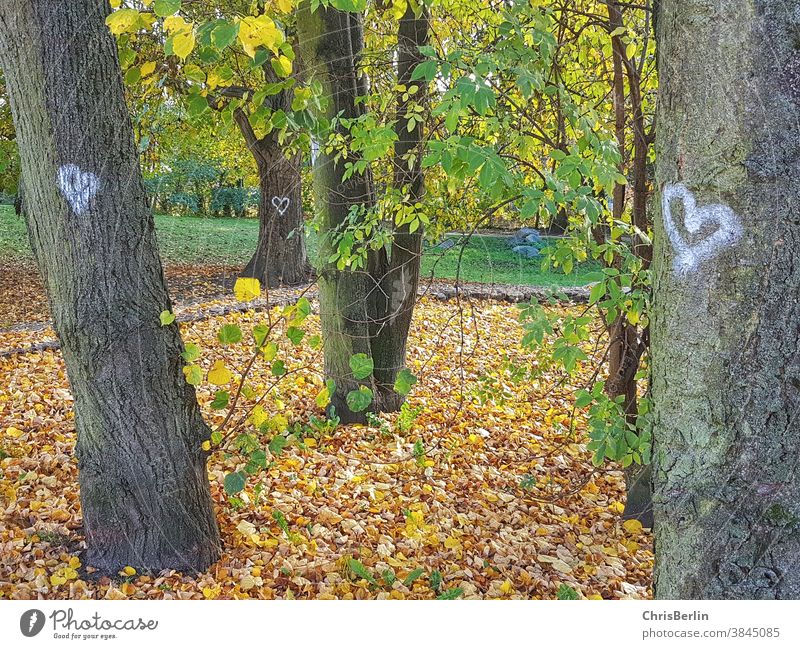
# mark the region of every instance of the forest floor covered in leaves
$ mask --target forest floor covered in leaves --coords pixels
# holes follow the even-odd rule
[[[270,454],[269,468],[249,478],[245,490],[233,499],[223,491],[224,476],[242,466],[242,456],[226,451],[228,437],[210,450],[209,475],[224,547],[222,557],[206,574],[140,575],[131,567],[114,578],[97,579],[81,561],[82,542],[72,402],[61,356],[57,349],[0,358],[0,598],[396,598],[645,598],[651,596],[652,544],[650,532],[620,518],[625,494],[622,471],[591,465],[581,412],[572,428],[573,391],[594,369],[587,364],[569,383],[542,366],[538,380],[514,381],[514,367],[539,363],[538,357],[518,346],[521,335],[516,306],[494,301],[460,302],[423,298],[417,309],[409,345],[409,367],[418,378],[403,414],[386,415],[369,426],[340,426],[332,431],[307,429]],[[266,364],[249,377],[255,399],[269,390],[261,405],[276,427],[260,441],[266,449],[273,435],[324,415],[315,399],[322,386],[320,349],[286,344],[282,352],[289,373],[276,384]],[[249,310],[182,324],[184,339],[200,346],[204,371],[221,358],[230,369],[244,367],[250,345],[219,346],[216,335],[223,324],[235,322],[246,332],[265,319],[265,313]],[[35,335],[24,331],[0,333],[0,347],[8,349],[53,336],[47,328]],[[204,383],[197,394],[211,428],[221,424],[225,412],[211,409],[215,388]],[[311,316],[308,336],[318,331],[318,320]]]

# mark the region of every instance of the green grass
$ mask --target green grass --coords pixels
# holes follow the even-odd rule
[[[504,284],[519,284],[545,286],[574,286],[588,283],[587,274],[598,267],[594,264],[582,264],[569,276],[560,272],[542,271],[540,261],[521,258],[512,252],[503,236],[474,235],[465,246],[459,267],[460,244],[446,251],[433,248],[427,249],[422,262],[422,277],[430,277],[432,269],[436,278],[451,279],[459,276],[462,281]],[[185,263],[243,265],[248,261],[257,241],[259,223],[254,219],[240,219],[181,217],[159,215],[154,218],[163,260],[170,263]],[[12,207],[0,205],[0,259],[32,258],[23,221],[15,215]],[[309,241],[309,255],[313,258],[315,251],[315,241]]]

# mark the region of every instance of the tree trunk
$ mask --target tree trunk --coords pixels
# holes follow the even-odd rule
[[[655,595],[660,598],[800,598],[800,478],[796,469],[800,435],[797,419],[800,409],[800,218],[800,78],[800,21],[795,0],[755,0],[747,4],[728,0],[675,0],[661,3],[657,29],[661,83],[657,143],[657,181],[662,192],[661,218],[656,221],[652,342],[654,417],[655,551]]]
[[[345,163],[355,161],[354,157],[336,159],[321,146],[313,175],[318,208],[322,213],[322,233],[319,252],[320,266],[318,282],[326,377],[335,381],[336,390],[331,397],[331,405],[343,422],[366,422],[364,412],[354,412],[347,406],[346,395],[363,384],[377,396],[374,375],[362,380],[356,380],[350,367],[350,358],[359,352],[372,357],[371,330],[375,323],[374,302],[371,298],[378,289],[369,269],[360,271],[340,270],[335,264],[327,261],[336,248],[335,233],[346,219],[352,206],[371,207],[374,203],[374,191],[371,173],[356,174],[344,181]],[[321,7],[312,13],[309,1],[304,1],[298,7],[298,27],[303,59],[324,87],[328,105],[322,117],[331,119],[340,113],[345,118],[356,118],[363,110],[363,105],[355,103],[363,84],[359,80],[358,61],[363,44],[359,15]],[[369,410],[376,411],[379,407],[374,397]],[[346,129],[337,125],[339,132],[346,136]]]
[[[405,366],[407,341],[417,296],[424,229],[421,225],[414,233],[410,232],[410,225],[406,224],[395,231],[389,257],[382,256],[380,278],[382,290],[378,292],[383,320],[374,337],[373,350],[376,383],[380,394],[380,404],[383,411],[394,411],[399,409],[405,398],[393,389],[397,375]],[[421,162],[423,158],[422,143],[422,123],[418,121],[409,132],[405,116],[411,106],[424,102],[426,94],[425,84],[417,81],[418,91],[404,98],[401,92],[398,100],[394,171],[393,186],[400,194],[404,203],[419,204],[424,196],[424,178]],[[408,88],[415,84],[411,79],[414,70],[425,58],[419,51],[419,47],[428,43],[429,16],[427,7],[421,6],[419,18],[409,4],[399,24],[398,39],[398,84]]]
[[[112,575],[127,564],[148,572],[165,569],[204,570],[219,557],[219,537],[213,512],[202,442],[211,435],[199,412],[193,388],[182,377],[181,340],[177,324],[161,328],[158,313],[170,307],[123,90],[116,45],[104,22],[109,4],[95,1],[0,0],[0,59],[6,75],[26,183],[25,215],[32,245],[43,278],[75,401],[76,451],[87,552],[84,563]]]
[[[354,206],[369,210],[376,202],[371,170],[344,179],[345,163],[358,161],[356,155],[336,159],[321,146],[315,168],[314,179],[318,205],[323,215],[323,234],[320,245],[321,270],[318,282],[324,347],[326,377],[335,381],[336,389],[330,403],[343,422],[365,422],[365,412],[353,412],[345,401],[348,393],[364,385],[372,391],[373,399],[367,411],[379,412],[397,410],[404,398],[394,391],[395,377],[405,365],[405,350],[418,284],[422,234],[403,227],[396,233],[390,250],[369,250],[365,270],[339,269],[327,260],[336,250],[336,235]],[[298,25],[304,61],[323,85],[329,103],[322,117],[329,120],[340,114],[344,118],[357,118],[365,109],[355,100],[366,93],[366,80],[359,69],[364,40],[361,15],[321,7],[312,13],[308,0],[298,6]],[[398,107],[398,141],[396,145],[394,186],[410,201],[418,202],[422,195],[421,154],[410,165],[406,155],[419,147],[421,132],[419,124],[409,133],[404,118],[406,104],[419,99],[425,91],[421,90]],[[427,40],[427,11],[417,20],[410,7],[401,20],[399,34],[398,83],[411,85],[410,76],[420,57],[417,47]],[[374,372],[369,378],[356,380],[350,367],[350,357],[364,353],[373,360]],[[347,138],[347,130],[337,125],[340,133]]]
[[[644,163],[646,159],[648,145],[644,137],[644,123],[638,74],[627,56],[625,46],[619,34],[613,35],[616,30],[624,27],[622,14],[618,5],[606,0],[612,42],[613,62],[612,90],[615,121],[615,134],[621,158],[619,170],[624,176],[626,168],[626,109],[625,72],[628,72],[630,100],[633,114],[634,138],[634,193],[632,222],[646,233],[646,180]],[[624,396],[623,409],[628,425],[635,426],[638,418],[638,385],[635,377],[646,346],[638,327],[629,323],[626,316],[622,313],[609,327],[608,379],[606,383],[606,393],[613,398]],[[632,464],[626,470],[626,505],[622,518],[640,520],[645,527],[653,527],[651,484],[651,470],[646,466]],[[613,194],[613,218],[615,223],[622,221],[625,208],[626,184],[616,183]],[[645,250],[638,236],[633,236],[632,248],[633,254],[644,254]],[[618,268],[621,261],[617,258],[613,263]]]
[[[297,285],[309,281],[312,274],[306,252],[301,186],[301,156],[297,154],[288,159],[284,156],[282,147],[273,132],[261,138],[257,137],[244,111],[240,108],[234,112],[234,117],[257,164],[260,188],[259,209],[259,236],[257,246],[252,257],[242,272],[240,276],[257,278],[265,286],[272,287]],[[277,107],[289,108],[292,102],[286,98],[284,107],[277,103],[282,102],[285,91],[273,98]]]

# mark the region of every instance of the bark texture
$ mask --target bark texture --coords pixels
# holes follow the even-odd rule
[[[375,203],[375,190],[370,169],[344,180],[345,164],[358,160],[352,155],[338,159],[322,147],[314,171],[315,192],[323,220],[320,248],[321,270],[318,278],[326,376],[337,384],[330,403],[344,422],[365,422],[365,412],[353,412],[345,401],[349,392],[365,385],[374,393],[370,411],[391,411],[400,408],[404,397],[394,391],[395,378],[405,365],[405,350],[418,284],[422,234],[402,228],[396,233],[390,250],[370,251],[365,270],[341,270],[326,261],[336,249],[336,238],[354,206],[369,210]],[[356,98],[366,95],[366,80],[359,68],[364,39],[360,14],[321,8],[311,12],[309,1],[299,5],[298,24],[304,60],[324,87],[328,105],[322,117],[328,120],[359,117],[365,108]],[[412,164],[406,155],[420,145],[421,129],[419,124],[409,133],[406,127],[405,101],[398,106],[399,121],[393,184],[410,201],[420,201],[424,189],[419,156]],[[398,63],[399,83],[410,82],[410,75],[420,58],[417,47],[427,38],[427,12],[418,17],[409,9],[400,21]],[[368,355],[374,363],[374,375],[362,380],[355,379],[349,364],[351,356],[360,353]],[[334,127],[346,138],[347,130],[340,124]],[[421,96],[422,89],[409,102]]]
[[[656,426],[654,431],[655,595],[660,598],[800,598],[800,477],[797,469],[800,444],[800,216],[800,80],[792,74],[800,68],[800,7],[795,0],[677,0],[661,2],[657,25],[661,87],[658,118],[657,179],[661,190],[668,183],[683,183],[695,196],[697,208],[720,203],[732,209],[743,230],[739,242],[719,249],[684,274],[673,269],[675,254],[662,218],[657,218],[652,336],[653,380]],[[692,247],[716,229],[709,224],[693,236],[684,226],[684,207],[675,199],[670,211],[682,238]]]
[[[96,1],[0,0],[0,60],[6,75],[25,178],[25,214],[31,243],[43,278],[75,400],[76,450],[87,551],[84,563],[112,575],[127,564],[148,572],[166,569],[204,570],[219,557],[219,539],[201,444],[211,432],[202,420],[193,389],[182,377],[182,345],[177,325],[160,327],[159,312],[170,307],[124,95],[115,42],[104,23],[109,3]]]

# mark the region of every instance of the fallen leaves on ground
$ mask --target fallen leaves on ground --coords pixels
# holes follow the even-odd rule
[[[569,430],[574,388],[543,371],[539,380],[514,381],[512,367],[538,363],[533,353],[519,349],[520,330],[515,306],[485,300],[463,310],[454,302],[422,299],[409,342],[409,369],[420,378],[409,396],[406,414],[385,415],[372,426],[353,425],[307,437],[278,451],[270,468],[249,478],[237,502],[223,492],[224,476],[242,467],[242,458],[212,445],[208,468],[224,546],[222,558],[204,575],[140,575],[130,565],[114,578],[91,579],[80,564],[82,543],[72,403],[61,355],[55,350],[0,358],[0,598],[357,598],[553,598],[571,588],[583,598],[649,598],[652,561],[650,532],[620,520],[625,483],[621,471],[592,468],[580,417],[574,434]],[[255,410],[253,401],[275,381],[267,362],[259,363],[249,381],[255,397],[242,401],[232,423],[249,411],[245,427],[256,417],[269,418],[277,432],[323,414],[315,399],[323,388],[320,351],[283,340],[280,354],[289,371]],[[199,367],[221,381],[219,361],[236,373],[248,362],[247,344],[220,346],[217,336],[222,324],[236,323],[247,333],[267,315],[249,310],[182,325],[185,340],[200,347]],[[197,392],[211,427],[219,425],[225,413],[209,408],[217,388],[205,381]],[[18,333],[18,341],[3,339],[7,346],[24,346],[30,334]],[[308,335],[318,334],[318,319],[310,317]],[[588,364],[574,380],[576,385],[592,371]]]

